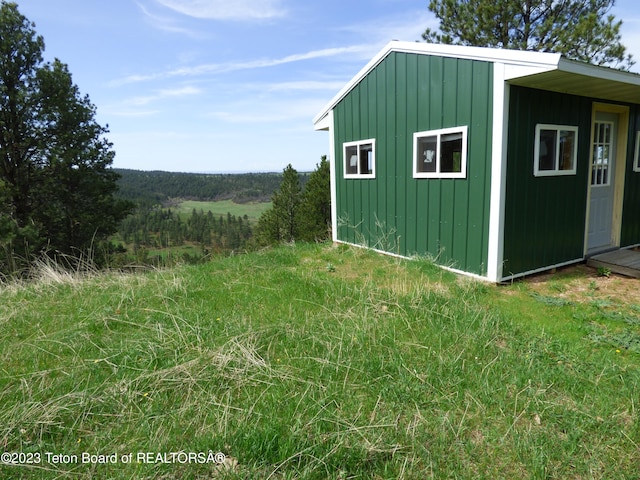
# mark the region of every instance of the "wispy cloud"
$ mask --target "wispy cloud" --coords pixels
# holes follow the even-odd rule
[[[167,98],[185,97],[202,93],[201,89],[191,86],[182,87],[173,89],[164,89],[158,90],[152,95],[135,97],[126,101],[131,105],[142,106]]]
[[[101,114],[106,114],[110,116],[117,117],[126,117],[131,118],[148,117],[156,115],[162,112],[158,110],[140,110],[132,109],[126,106],[121,105],[119,106],[113,106],[105,105],[101,110]]]
[[[286,11],[281,5],[281,0],[261,0],[257,1],[253,0],[156,0],[159,4],[185,15],[197,18],[207,19],[228,20],[243,20],[266,19],[285,16]]]
[[[415,41],[419,41],[423,32],[428,28],[437,29],[439,25],[439,22],[433,13],[429,12],[426,8],[417,12],[403,13],[393,17],[387,18],[382,22],[378,19],[374,19],[363,22],[357,22],[349,26],[341,27],[340,30],[351,32],[368,39],[372,43],[383,45],[392,40]]]
[[[144,15],[146,20],[157,29],[167,32],[181,34],[195,38],[201,38],[206,37],[206,35],[178,25],[175,18],[170,17],[153,13],[144,5],[138,1],[138,6]]]
[[[173,89],[163,89],[157,90],[150,95],[132,97],[124,100],[114,105],[107,105],[103,110],[112,115],[128,117],[136,117],[151,116],[160,113],[160,110],[141,109],[140,107],[145,107],[153,103],[166,99],[173,99],[196,95],[202,93],[201,89],[191,86],[185,86]]]
[[[289,122],[300,119],[304,125],[324,106],[325,100],[311,98],[303,99],[279,98],[268,100],[254,99],[250,102],[236,102],[232,104],[228,104],[224,110],[218,110],[210,112],[204,116],[214,119],[220,120],[226,123],[236,123],[253,124],[262,123],[272,125],[276,122]]]
[[[372,49],[370,45],[354,45],[352,46],[331,48],[316,50],[299,54],[294,54],[279,58],[265,58],[253,60],[235,62],[203,64],[190,67],[186,67],[145,75],[136,74],[112,81],[109,85],[114,86],[166,78],[177,77],[191,77],[217,73],[226,73],[238,71],[264,68],[308,60],[326,57],[332,57],[340,55],[368,52]]]
[[[266,90],[271,91],[323,91],[327,90],[332,91],[339,91],[344,85],[344,80],[332,81],[317,81],[296,81],[275,83],[265,86]]]

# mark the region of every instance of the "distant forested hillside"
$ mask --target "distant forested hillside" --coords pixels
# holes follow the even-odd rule
[[[269,201],[274,191],[279,188],[282,178],[282,173],[211,174],[182,173],[159,171],[144,171],[125,169],[113,169],[122,176],[118,182],[119,188],[118,196],[136,203],[149,205],[165,203],[169,198],[177,198],[193,200],[221,200],[230,199],[237,203]],[[300,175],[301,184],[305,184],[309,174],[304,173]]]

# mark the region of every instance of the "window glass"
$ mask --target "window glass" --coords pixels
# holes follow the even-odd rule
[[[436,172],[437,136],[429,136],[427,137],[422,137],[417,139],[417,146],[419,157],[416,166],[418,172]]]
[[[534,176],[565,175],[575,174],[576,170],[578,127],[572,126],[548,125],[536,124],[534,155]]]
[[[358,150],[357,146],[349,146],[345,148],[346,165],[345,172],[348,174],[358,174]]]
[[[466,178],[466,164],[467,126],[421,132],[414,133],[414,170],[413,174],[415,178]]]
[[[362,141],[348,142],[343,144],[344,160],[344,174],[345,178],[375,178],[375,140],[371,139]]]
[[[462,137],[462,133],[453,133],[455,134],[442,135],[441,140],[441,172],[454,172],[458,173],[461,172]]]
[[[362,144],[359,149],[360,169],[360,174],[371,174],[373,169],[373,151],[372,144]]]
[[[610,157],[612,150],[612,135],[613,123],[604,121],[606,122],[596,122],[594,125],[594,133],[592,157],[592,168],[591,185],[604,186],[609,185],[609,171]]]
[[[556,130],[540,130],[538,166],[539,170],[551,171],[555,169],[555,164]]]
[[[560,131],[559,146],[559,164],[558,166],[559,170],[571,170],[574,168],[573,161],[573,155],[575,143],[576,131],[562,130]]]

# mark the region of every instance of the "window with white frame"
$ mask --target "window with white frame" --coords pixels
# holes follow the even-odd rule
[[[375,139],[369,139],[366,140],[343,143],[344,161],[344,178],[375,178]]]
[[[413,178],[466,178],[467,150],[467,126],[461,126],[436,130],[417,132],[413,134]]]
[[[578,135],[578,126],[538,124],[535,131],[534,164],[534,176],[576,175]]]
[[[640,172],[640,131],[639,131],[637,132],[636,133],[635,146],[634,167],[634,171],[639,172]]]

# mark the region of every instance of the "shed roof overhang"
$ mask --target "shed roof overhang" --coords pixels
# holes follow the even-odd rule
[[[548,71],[512,78],[508,80],[510,84],[538,89],[582,96],[611,101],[640,104],[640,75],[604,67],[600,67],[583,63],[560,58],[556,68]]]
[[[560,54],[479,47],[475,47],[392,41],[387,44],[364,68],[350,80],[313,120],[315,130],[329,130],[328,114],[360,81],[392,52],[409,53],[485,61],[504,65],[505,79],[509,84],[612,101],[640,104],[640,75],[565,59]]]

